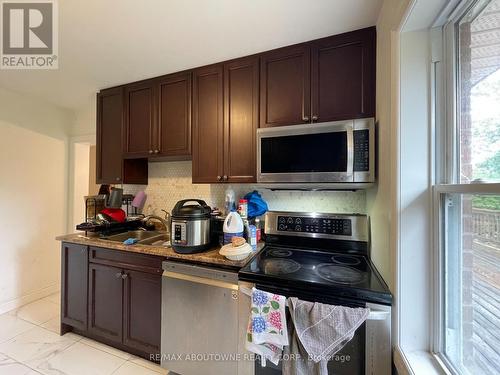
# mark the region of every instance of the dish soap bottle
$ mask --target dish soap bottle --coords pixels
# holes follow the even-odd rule
[[[243,221],[238,213],[234,211],[234,207],[233,209],[227,216],[224,222],[223,229],[224,236],[223,243],[226,244],[231,243],[232,237],[243,237],[244,226]]]

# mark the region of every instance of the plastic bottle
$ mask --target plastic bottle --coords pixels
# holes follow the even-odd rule
[[[235,194],[234,190],[230,187],[229,186],[226,190],[225,195],[225,211],[226,215],[229,215],[235,208]]]
[[[260,242],[261,240],[261,225],[260,220],[259,218],[255,218],[255,222],[256,232],[257,242]]]
[[[251,246],[253,251],[256,251],[257,249],[257,235],[256,226],[251,224],[247,226],[247,241]]]
[[[231,243],[232,237],[243,237],[244,227],[243,221],[238,213],[233,210],[227,216],[224,222],[223,228],[224,238],[223,242],[226,244]]]
[[[239,202],[238,207],[238,211],[242,219],[247,219],[248,215],[248,201],[245,199],[240,199]]]

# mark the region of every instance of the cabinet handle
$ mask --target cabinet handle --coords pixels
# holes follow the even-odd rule
[[[117,274],[116,272],[115,277],[118,278],[122,277],[122,273],[120,272],[118,273]]]
[[[116,177],[116,181],[120,181],[120,177]]]
[[[154,153],[157,154],[159,153],[159,150],[154,150]]]
[[[226,175],[224,175],[223,178],[224,181],[228,181],[228,176]]]
[[[217,181],[222,181],[222,176],[217,176]]]
[[[153,150],[149,150],[149,154],[153,154]]]
[[[128,276],[129,275],[125,273],[124,272],[121,276],[122,279],[126,279]]]
[[[303,116],[303,118],[302,118],[304,122],[308,122],[310,120],[308,116]]]
[[[319,118],[319,116],[315,115],[313,117],[312,115],[312,120],[315,121],[317,121]]]

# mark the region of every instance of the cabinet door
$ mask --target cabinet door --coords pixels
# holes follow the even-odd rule
[[[256,132],[258,127],[259,73],[259,57],[251,57],[236,60],[225,64],[224,69],[224,180],[230,182],[256,182]]]
[[[159,151],[159,156],[175,158],[177,156],[181,159],[187,159],[191,154],[191,98],[192,94],[191,71],[162,77],[158,82],[158,103],[159,109],[158,116],[158,140],[157,144]]]
[[[312,114],[313,120],[322,122],[367,117],[373,117],[375,113],[375,28],[368,28],[318,40],[313,42],[312,53],[312,97],[313,109]]]
[[[97,183],[104,184],[114,184],[122,182],[122,135],[124,99],[122,88],[115,88],[104,90],[97,94],[97,125],[96,170],[97,174],[96,179]]]
[[[125,150],[125,156],[130,157],[146,157],[154,152],[157,148],[153,141],[153,135],[156,129],[155,116],[154,81],[147,81],[126,86],[125,91]]]
[[[88,331],[92,334],[118,343],[122,342],[122,289],[123,280],[121,276],[122,272],[120,268],[95,264],[89,264],[89,316]]]
[[[143,272],[125,270],[124,273],[126,275],[124,287],[124,315],[123,313],[124,325],[123,342],[126,346],[151,354],[156,354],[160,352],[161,330],[161,275],[157,275]]]
[[[263,54],[261,58],[261,64],[260,127],[271,127],[306,123],[310,122],[310,49],[308,45],[304,44],[296,46],[286,47],[278,50]]]
[[[87,328],[87,319],[88,265],[88,250],[87,246],[75,244],[62,243],[61,260],[61,322],[84,332]]]
[[[220,64],[206,67],[195,70],[193,74],[193,183],[207,183],[218,182],[223,174],[223,66]]]

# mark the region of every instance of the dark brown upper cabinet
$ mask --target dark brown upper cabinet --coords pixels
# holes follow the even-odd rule
[[[275,50],[262,55],[261,65],[260,126],[265,127],[292,125],[304,123],[332,121],[375,116],[375,55],[376,33],[375,27],[372,27]]]
[[[153,140],[156,129],[155,96],[154,94],[155,88],[155,81],[149,80],[128,85],[125,88],[125,122],[124,153],[125,157],[129,158],[138,157],[147,157],[155,153],[160,153]]]
[[[309,122],[311,109],[310,94],[310,48],[308,44],[301,44],[283,48],[262,54],[261,58],[260,117],[260,127],[269,127],[300,124]]]
[[[119,87],[103,90],[97,94],[97,134],[96,177],[97,183],[106,184],[118,184],[122,183],[141,184],[147,184],[148,172],[147,160],[143,159],[133,160],[124,160],[122,146],[124,123],[124,91],[123,87]]]
[[[191,119],[192,77],[191,72],[183,72],[162,77],[157,80],[158,108],[158,131],[154,140],[155,146],[154,150],[158,156],[173,159],[189,159],[191,155]]]
[[[97,180],[101,183],[125,183],[140,184],[147,183],[147,161],[193,160],[193,183],[242,182],[254,182],[256,178],[256,128],[293,125],[371,117],[375,117],[376,31],[375,26],[342,34],[281,48],[255,55],[129,84],[121,87],[101,91],[98,95],[98,153]]]
[[[373,117],[375,113],[375,56],[376,34],[375,28],[368,28],[318,40],[312,43],[311,51],[312,59],[311,69],[312,69],[311,89],[312,112],[311,118],[314,122],[318,121],[322,122],[356,118]]]
[[[223,133],[224,129],[223,116],[223,64],[218,64],[196,69],[193,73],[193,136],[192,140],[193,148],[193,169],[192,173],[193,179],[193,183],[209,183],[221,181],[223,174]]]
[[[123,115],[123,89],[121,87],[101,91],[97,96],[97,148],[96,146],[97,155],[96,160],[97,182],[113,184],[122,182],[122,137]]]
[[[259,106],[259,60],[258,56],[252,56],[198,69],[194,72],[193,97],[193,183],[243,182],[256,182],[256,131],[258,126]]]
[[[224,158],[223,181],[242,183],[256,181],[256,133],[259,121],[259,57],[254,57],[238,59],[224,64]]]

